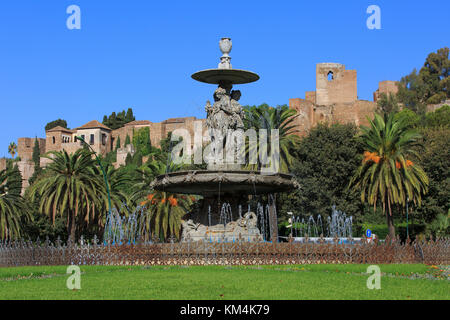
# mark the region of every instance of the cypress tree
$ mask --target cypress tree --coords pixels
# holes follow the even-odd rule
[[[30,177],[29,182],[30,186],[35,181],[40,173],[41,173],[42,169],[40,166],[40,148],[39,143],[37,137],[35,139],[34,148],[33,146],[32,160],[34,163],[34,172],[32,176]]]
[[[125,146],[128,146],[126,145],[131,144],[131,140],[129,135],[127,134],[125,142]]]
[[[126,160],[125,158],[125,163],[127,166],[132,163],[132,157],[130,153],[127,153]]]
[[[127,123],[131,122],[135,120],[135,118],[133,114],[132,108],[128,108],[125,118],[126,123]]]
[[[117,129],[116,125],[117,123],[117,119],[115,111],[114,113],[113,111],[109,119],[109,127],[114,130],[115,129]]]
[[[133,161],[138,167],[142,166],[143,162],[143,157],[141,152],[137,152],[134,157]]]

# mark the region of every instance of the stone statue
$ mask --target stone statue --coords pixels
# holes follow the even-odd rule
[[[225,169],[234,170],[239,170],[242,160],[241,152],[238,156],[240,160],[235,164],[234,155],[236,154],[234,150],[242,150],[244,124],[243,120],[244,114],[242,107],[238,102],[242,93],[238,90],[231,90],[231,86],[221,83],[214,93],[214,105],[207,101],[205,108],[207,115],[206,124],[210,133],[212,142],[219,144],[214,146],[215,150],[212,156],[216,160],[208,165],[208,170],[221,170]],[[226,155],[224,160],[217,159],[217,156],[222,157],[220,147],[232,156],[228,157]],[[220,140],[223,142],[220,146]]]
[[[231,102],[230,100],[231,108],[230,106],[231,112],[231,120],[230,127],[235,130],[240,129],[244,130],[244,125],[243,120],[245,115],[243,110],[241,106],[238,102],[241,96],[241,92],[238,90],[233,90],[231,93]]]
[[[240,235],[244,241],[256,241],[261,239],[261,234],[257,226],[257,215],[253,212],[248,212],[242,217],[235,221],[231,221],[225,225],[221,224],[214,225],[209,227],[199,223],[194,223],[191,219],[187,221],[182,221],[182,225],[183,229],[182,234],[182,241],[186,241],[189,239],[193,241],[205,240],[220,241],[229,241],[238,240]]]
[[[211,107],[211,104],[208,100],[205,107],[207,114],[206,124],[208,128],[218,130],[224,138],[226,137],[229,129],[233,130],[244,129],[244,122],[243,124],[244,113],[242,108],[238,101],[240,100],[241,94],[239,90],[234,90],[230,93],[226,92],[229,91],[220,85],[214,92],[214,103]]]

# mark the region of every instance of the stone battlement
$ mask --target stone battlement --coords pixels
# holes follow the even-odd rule
[[[316,91],[305,91],[305,99],[299,98],[295,98],[289,99],[289,107],[296,110],[298,114],[295,120],[298,132],[297,134],[303,136],[307,135],[310,130],[319,123],[327,122],[330,123],[353,123],[356,125],[368,125],[367,117],[372,117],[377,107],[376,101],[381,93],[397,93],[397,82],[393,81],[383,81],[379,83],[379,88],[374,94],[374,101],[357,100],[357,74],[356,70],[346,70],[345,65],[338,63],[318,63],[316,66]]]

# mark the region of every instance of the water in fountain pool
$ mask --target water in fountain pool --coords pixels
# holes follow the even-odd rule
[[[337,210],[335,204],[332,207],[332,212],[331,216],[327,218],[327,222],[326,233],[324,233],[324,228],[322,218],[319,214],[315,220],[313,215],[309,216],[305,223],[305,218],[298,216],[293,216],[292,221],[292,236],[295,238],[303,238],[307,236],[311,238],[323,236],[329,238],[345,238],[352,237],[352,216],[348,217],[344,212]]]

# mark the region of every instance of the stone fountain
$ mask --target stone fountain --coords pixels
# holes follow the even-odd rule
[[[276,172],[268,174],[266,172],[242,170],[241,164],[229,163],[223,159],[219,161],[209,162],[206,170],[170,172],[159,176],[152,183],[153,189],[172,193],[200,195],[204,197],[202,208],[189,216],[189,220],[183,223],[183,240],[186,241],[188,237],[194,240],[205,239],[219,239],[221,234],[223,239],[236,239],[239,235],[250,241],[260,239],[254,219],[256,214],[250,211],[241,216],[241,205],[248,202],[250,196],[290,191],[299,186],[292,175]],[[222,38],[219,44],[222,54],[218,68],[199,71],[192,75],[192,79],[205,83],[219,85],[214,93],[214,103],[207,102],[205,109],[207,113],[206,124],[212,143],[218,135],[223,138],[217,141],[224,150],[233,139],[231,133],[244,131],[244,112],[238,101],[241,95],[240,90],[233,90],[233,85],[250,83],[256,81],[260,78],[256,73],[232,68],[230,53],[232,46],[231,38]],[[270,230],[270,240],[277,241],[278,237],[275,202],[273,197],[269,197],[268,211]],[[236,221],[224,220],[224,209],[225,203],[235,215]]]

